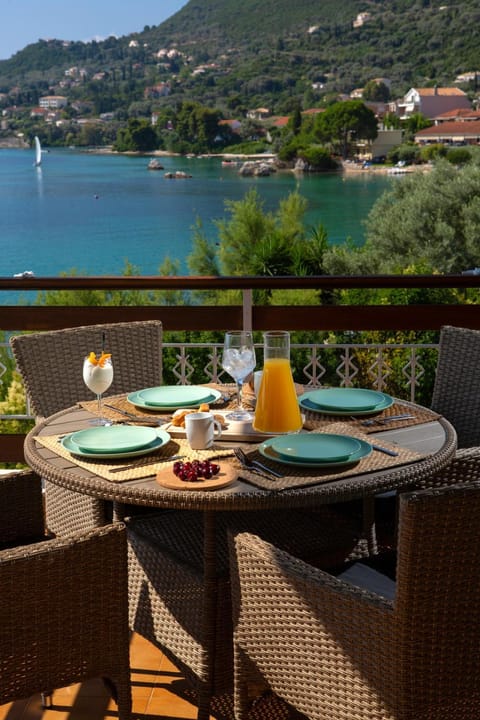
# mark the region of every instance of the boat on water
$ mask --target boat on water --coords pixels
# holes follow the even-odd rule
[[[27,278],[31,278],[35,277],[35,275],[33,271],[29,270],[25,270],[25,271],[17,273],[16,273],[12,276],[17,279]]]
[[[148,164],[148,166],[147,166],[149,170],[163,170],[164,168],[163,164],[157,159],[152,159]]]
[[[35,149],[35,160],[34,164],[37,168],[41,165],[42,157],[42,153],[41,144],[39,139],[36,135],[34,139]]]

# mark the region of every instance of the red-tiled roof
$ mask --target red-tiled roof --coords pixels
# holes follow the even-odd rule
[[[449,96],[454,95],[463,96],[466,94],[458,88],[452,87],[443,88],[437,87],[438,88],[433,87],[429,88],[416,88],[417,92],[420,96],[436,96],[434,95],[443,96]]]
[[[290,116],[281,116],[274,118],[273,123],[274,126],[279,128],[284,127],[287,125],[289,120],[290,120]]]
[[[460,108],[456,109],[453,109],[438,115],[435,119],[462,118],[480,119],[480,110],[478,111],[471,110],[464,108]]]
[[[448,121],[435,126],[431,126],[416,132],[415,137],[438,135],[443,137],[449,135],[470,136],[480,136],[480,120],[476,121],[467,122],[459,121]]]

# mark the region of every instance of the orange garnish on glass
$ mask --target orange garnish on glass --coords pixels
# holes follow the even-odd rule
[[[93,365],[97,365],[101,367],[104,367],[106,360],[111,357],[111,353],[108,353],[102,352],[99,358],[97,359],[96,355],[93,351],[89,354],[88,358],[89,362]]]

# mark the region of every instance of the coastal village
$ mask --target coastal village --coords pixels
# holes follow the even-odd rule
[[[431,123],[414,134],[413,141],[419,145],[438,143],[451,146],[480,144],[480,113],[478,97],[472,99],[460,86],[476,85],[478,71],[473,69],[455,77],[450,86],[411,87],[403,97],[380,101],[365,100],[365,88],[352,88],[349,94],[339,94],[336,101],[360,100],[374,113],[378,123],[378,135],[373,141],[358,138],[354,154],[356,161],[378,163],[383,161],[391,149],[402,143],[401,123],[419,114]],[[78,133],[80,128],[91,129],[105,127],[119,119],[114,111],[94,115],[91,102],[78,99],[78,88],[88,80],[101,86],[109,80],[107,72],[99,70],[94,72],[78,65],[63,69],[63,77],[50,85],[50,93],[38,96],[36,105],[30,106],[22,100],[20,88],[15,86],[0,93],[0,147],[28,147],[34,139],[21,129],[22,124],[53,127],[66,134],[71,127]],[[243,123],[248,122],[253,133],[269,142],[271,134],[281,132],[289,123],[290,115],[276,115],[267,107],[252,107],[247,110],[244,117],[224,117],[218,122],[219,134],[222,126],[227,126],[233,138],[239,132]],[[146,85],[143,92],[144,98],[153,107],[148,121],[155,129],[162,120],[162,113],[155,108],[155,101],[162,101],[163,109],[167,98],[175,99],[173,90],[176,78],[173,73],[168,79]],[[155,59],[165,70],[177,63],[190,61],[176,47],[151,50]],[[218,68],[215,62],[190,67],[191,77],[214,76]],[[390,97],[391,81],[387,76],[369,79],[368,86],[376,85],[383,90],[386,97]],[[317,106],[302,110],[302,118],[325,112],[325,107]],[[360,13],[354,21],[354,27],[360,27],[369,21],[368,13]],[[138,40],[132,39],[128,49],[135,50],[138,46]],[[312,91],[321,92],[320,83],[312,83]],[[401,121],[394,126],[385,119],[394,117]],[[166,130],[175,130],[174,122],[168,121]],[[319,29],[313,26],[307,31],[313,34]],[[295,169],[302,170],[301,164]]]

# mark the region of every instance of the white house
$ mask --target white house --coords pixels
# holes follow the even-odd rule
[[[68,102],[67,98],[65,96],[51,95],[49,96],[44,96],[39,99],[39,105],[41,108],[54,109],[60,109],[66,106]]]
[[[406,94],[403,99],[396,102],[397,112],[401,119],[405,119],[417,113],[421,113],[428,118],[433,118],[441,114],[450,110],[464,108],[471,109],[471,104],[466,94],[460,88],[453,87],[440,88],[436,86],[429,88],[411,88]]]

